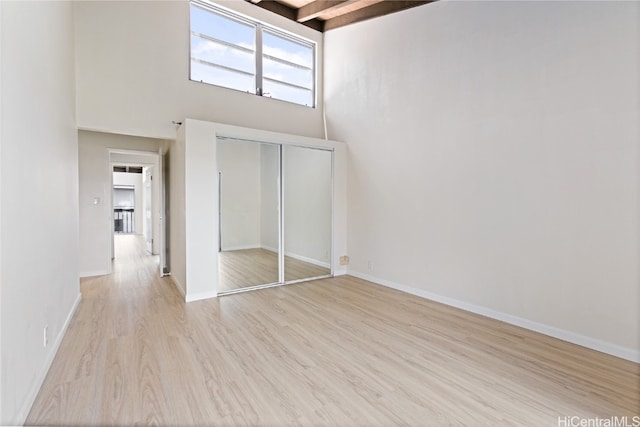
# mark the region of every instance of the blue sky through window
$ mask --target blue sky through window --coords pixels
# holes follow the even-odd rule
[[[215,13],[212,13],[197,6],[191,5],[191,31],[205,35],[237,45],[250,48],[255,51],[255,26],[231,18],[224,17]]]

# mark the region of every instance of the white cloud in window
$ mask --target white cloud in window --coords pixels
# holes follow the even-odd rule
[[[287,51],[283,49],[271,46],[265,45],[263,48],[263,53],[268,55],[294,63],[300,65],[311,68],[312,66],[311,58],[308,57],[311,55],[304,55],[297,52],[293,52]]]
[[[220,44],[215,43],[205,40],[200,40],[197,42],[192,44],[192,55],[197,57],[202,56],[213,53],[223,53],[229,49],[228,47]]]

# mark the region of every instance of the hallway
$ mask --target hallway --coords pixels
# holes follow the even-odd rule
[[[88,293],[96,292],[98,288],[104,290],[98,283],[104,283],[107,278],[111,287],[121,290],[126,294],[135,293],[138,298],[153,297],[159,295],[155,287],[166,283],[168,287],[173,287],[169,279],[164,280],[159,278],[158,268],[159,256],[150,254],[146,249],[146,243],[143,235],[129,234],[114,234],[114,250],[113,271],[112,275],[85,278],[81,279],[81,288],[83,300]]]
[[[162,363],[167,351],[167,341],[155,339],[173,322],[166,314],[185,307],[183,299],[168,277],[160,278],[158,272],[158,256],[152,256],[146,251],[144,235],[115,235],[113,274],[81,279],[82,302],[79,306],[27,420],[27,425],[36,424],[132,424],[137,421],[167,423],[166,419],[155,418],[166,412],[168,403],[163,397],[163,372],[170,367]]]
[[[114,272],[121,272],[131,268],[136,269],[142,269],[152,271],[158,268],[159,257],[156,255],[151,255],[147,250],[144,236],[140,234],[114,234],[114,262],[113,264]]]

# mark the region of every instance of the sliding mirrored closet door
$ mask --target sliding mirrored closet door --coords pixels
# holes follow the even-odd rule
[[[262,285],[280,283],[279,237],[280,233],[279,215],[280,193],[280,145],[234,140],[218,140],[217,147],[219,202],[219,265],[218,292],[222,293]]]
[[[333,213],[332,151],[306,147],[249,141],[219,137],[217,144],[217,156],[219,184],[219,224],[218,295],[332,276],[331,258]]]
[[[332,151],[296,146],[283,146],[283,187],[284,255],[284,279],[286,283],[331,275],[332,200]]]

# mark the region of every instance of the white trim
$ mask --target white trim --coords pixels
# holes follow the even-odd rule
[[[222,252],[232,251],[243,250],[259,249],[261,248],[260,244],[253,244],[251,245],[241,245],[237,246],[225,247],[222,248]]]
[[[330,263],[317,260],[300,255],[285,251],[285,256],[299,260],[305,262],[318,266],[330,269],[331,267]],[[277,249],[270,247],[266,246],[262,246],[259,248],[273,252],[277,254],[278,253]]]
[[[34,385],[29,392],[20,410],[17,414],[15,420],[26,420],[29,413],[42,386],[65,335],[72,319],[81,301],[81,295],[79,292],[64,323],[60,331],[55,340],[51,349],[48,353],[39,376],[35,380]]]
[[[328,263],[317,260],[300,255],[285,251],[285,256],[305,262],[318,266],[329,269],[331,268],[330,263]]]
[[[171,281],[185,299],[186,301],[186,296],[184,288],[180,282],[172,275],[169,276]]]
[[[154,174],[158,179],[153,181],[151,186],[152,198],[152,207],[151,211],[152,219],[152,239],[158,241],[157,245],[158,253],[154,253],[154,247],[156,243],[152,244],[151,255],[160,255],[159,272],[159,276],[162,277],[164,258],[163,254],[164,248],[164,242],[162,239],[162,230],[164,226],[164,214],[163,209],[162,196],[165,190],[163,177],[161,168],[163,156],[160,152],[162,148],[159,143],[159,151],[134,150],[106,147],[107,152],[108,182],[107,181],[108,191],[106,192],[107,238],[110,246],[109,263],[115,258],[115,236],[113,212],[114,208],[113,191],[114,185],[113,180],[114,166],[123,165],[133,166],[154,167]],[[149,162],[143,162],[111,161],[114,154],[122,156],[143,157],[149,157]],[[153,194],[157,191],[159,199],[158,204],[159,210],[153,209],[154,201]],[[156,224],[158,227],[157,237],[155,232]],[[110,267],[108,274],[113,273]],[[137,235],[141,233],[134,233]]]
[[[258,244],[256,245],[234,246],[225,248],[222,249],[222,252],[236,251],[240,250],[263,249],[277,254],[278,252],[277,248],[261,245]],[[285,256],[292,258],[315,265],[320,266],[326,268],[330,268],[330,263],[317,260],[300,255],[285,251]]]
[[[206,299],[213,298],[217,297],[217,292],[215,291],[210,291],[206,292],[202,292],[193,294],[188,294],[185,296],[185,300],[187,303]]]
[[[350,274],[347,269],[346,266],[339,266],[342,268],[336,268],[335,267],[333,276],[341,276],[345,275]]]
[[[406,286],[365,274],[349,270],[348,274],[374,283],[457,308],[507,323],[588,348],[640,364],[640,350],[636,350],[576,333],[516,316],[493,310],[488,308],[429,292],[424,290]]]
[[[276,283],[271,283],[252,286],[238,288],[226,291],[220,292],[217,296],[223,296],[252,291],[255,290],[259,290],[271,288],[275,287],[286,286],[288,283],[274,282]]]
[[[271,247],[262,245],[258,248],[272,252],[276,254],[278,254],[278,249],[276,248]]]
[[[119,162],[114,162],[118,165],[141,166],[151,166],[156,165],[157,158],[160,154],[156,151],[138,150],[133,150],[118,148],[108,148],[109,159],[111,159],[111,154],[126,155],[146,157],[150,157],[150,161],[145,163],[133,162],[123,162],[122,164]]]
[[[80,272],[79,275],[80,278],[90,277],[108,275],[112,273],[111,269],[107,270],[97,270],[85,272]]]

